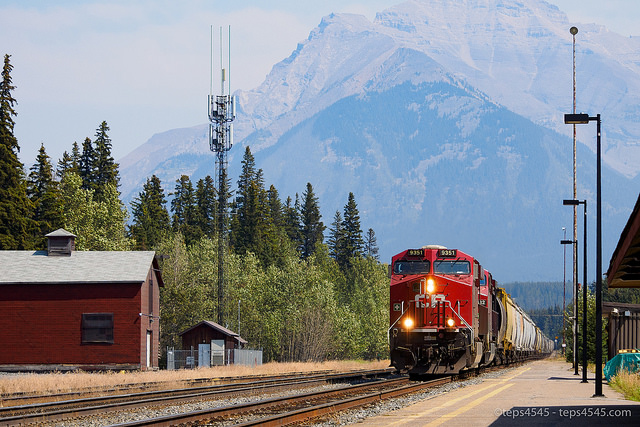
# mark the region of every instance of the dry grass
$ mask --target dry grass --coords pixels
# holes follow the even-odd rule
[[[623,394],[625,398],[629,400],[640,401],[640,373],[631,373],[627,371],[622,371],[612,378],[612,379],[609,383],[613,388]]]
[[[255,367],[236,365],[189,370],[137,372],[118,372],[96,373],[84,372],[6,375],[0,375],[0,395],[6,395],[20,393],[31,393],[35,394],[72,392],[97,388],[111,388],[124,385],[146,383],[160,383],[168,389],[182,382],[194,379],[214,379],[244,376],[265,376],[286,373],[321,371],[335,371],[340,372],[367,369],[381,369],[389,366],[389,360],[384,361],[330,361],[319,363],[269,363]]]

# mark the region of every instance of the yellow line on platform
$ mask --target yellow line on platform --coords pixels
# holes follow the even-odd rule
[[[527,368],[510,376],[491,383],[483,387],[465,393],[458,397],[450,399],[438,406],[431,407],[421,412],[414,414],[410,414],[406,416],[401,420],[388,423],[387,426],[392,426],[406,424],[414,424],[416,419],[423,417],[440,409],[448,407],[470,397],[496,387],[514,378],[531,369],[532,368]],[[509,387],[514,384],[509,384],[490,393],[484,397],[477,399],[464,407],[470,406],[467,410],[476,405],[474,402],[481,402],[501,391]],[[449,419],[449,416],[441,421],[436,425]],[[432,398],[440,397],[442,395],[437,395]],[[439,419],[433,422],[437,422],[441,419]]]
[[[509,388],[515,384],[509,383],[467,404],[454,411],[443,416],[425,425],[426,426],[434,427],[448,421],[469,410],[495,395]]]

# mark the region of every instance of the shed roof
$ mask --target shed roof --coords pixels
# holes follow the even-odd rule
[[[239,342],[243,344],[247,344],[248,342],[242,338],[236,333],[212,321],[205,321],[200,322],[197,324],[187,329],[179,334],[181,336],[194,329],[202,325],[209,327],[218,331],[225,335],[230,336],[234,338]]]
[[[56,230],[45,235],[45,237],[77,237],[76,235],[62,228],[60,228]]]
[[[154,260],[155,251],[73,251],[70,256],[48,256],[46,251],[0,251],[0,284],[51,284],[74,283],[141,283],[145,281]]]
[[[632,213],[621,235],[616,248],[612,256],[607,274],[608,288],[627,288],[640,287],[640,194]]]

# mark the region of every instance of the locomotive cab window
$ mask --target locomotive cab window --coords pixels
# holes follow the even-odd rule
[[[417,274],[426,274],[430,273],[430,261],[396,261],[393,268],[393,273],[396,274],[406,275]]]
[[[467,275],[471,273],[470,265],[469,261],[461,260],[435,260],[434,263],[434,274],[446,274],[463,275]]]
[[[113,319],[113,313],[82,313],[82,344],[103,343],[114,344],[113,333],[113,328],[114,324]]]

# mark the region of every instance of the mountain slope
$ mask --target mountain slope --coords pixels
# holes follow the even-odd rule
[[[413,0],[384,11],[372,22],[358,15],[329,15],[288,58],[275,65],[263,84],[251,91],[239,92],[234,149],[230,153],[230,177],[238,177],[243,146],[250,146],[267,184],[274,184],[283,198],[302,192],[310,181],[320,199],[325,224],[345,205],[349,191],[353,191],[361,212],[363,228],[375,229],[383,261],[404,248],[437,242],[473,253],[501,280],[553,280],[561,269],[560,227],[571,227],[570,209],[561,206],[561,200],[572,196],[572,144],[561,114],[571,110],[571,37],[566,16],[552,5],[539,0]],[[604,169],[604,254],[610,253],[637,197],[640,156],[637,100],[634,94],[640,90],[638,40],[623,38],[597,26],[580,28],[578,110],[603,114],[607,165]],[[121,162],[123,196],[130,201],[153,172],[161,178],[166,191],[171,191],[181,173],[190,174],[193,181],[214,172],[214,155],[208,151],[206,126],[159,133]],[[595,125],[579,127],[587,145],[578,145],[578,197],[595,207],[595,158],[590,148],[595,140]]]

